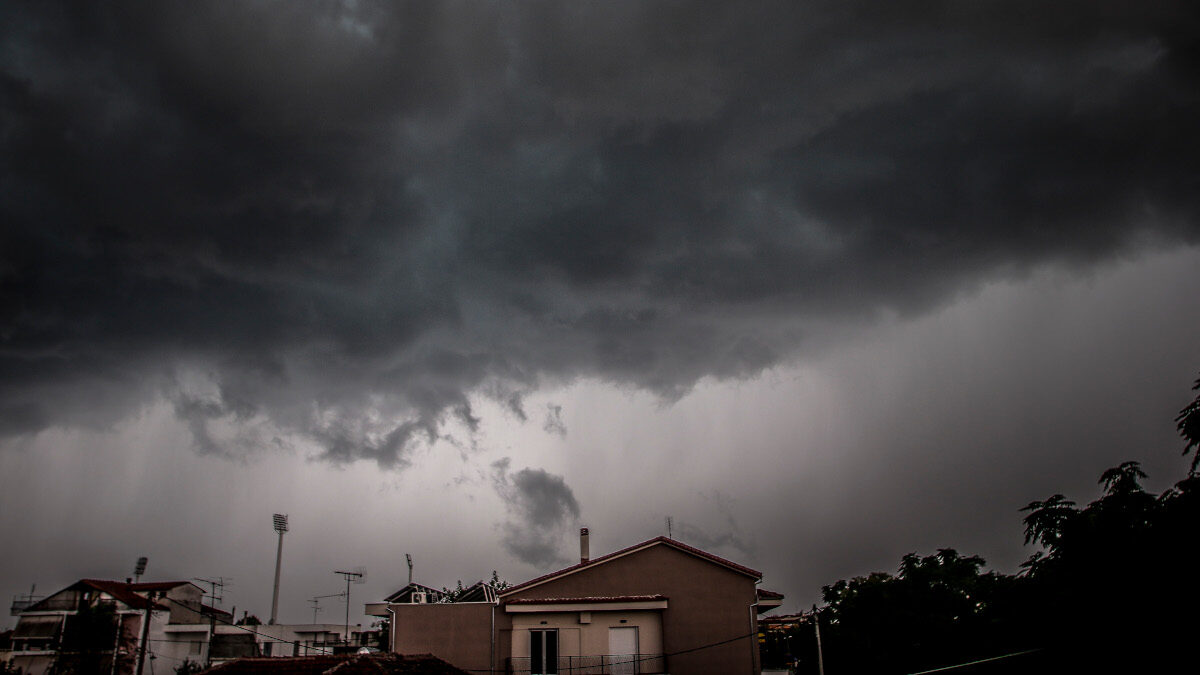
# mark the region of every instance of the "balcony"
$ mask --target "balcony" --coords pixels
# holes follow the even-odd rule
[[[557,657],[557,669],[544,668],[535,673],[531,670],[531,657],[511,657],[507,659],[506,672],[513,675],[650,675],[666,673],[666,660],[662,654],[626,654],[622,655],[561,656]]]

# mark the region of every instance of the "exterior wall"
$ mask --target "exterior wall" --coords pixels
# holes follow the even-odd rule
[[[663,652],[669,654],[717,643],[724,643],[709,648],[667,657],[667,670],[674,675],[694,673],[757,673],[759,668],[755,617],[752,606],[756,601],[756,579],[676,549],[666,544],[657,544],[515,593],[502,599],[608,596],[663,594],[668,598],[668,608],[662,611]],[[515,638],[511,648],[520,648]]]
[[[581,612],[535,613],[520,613],[512,616],[512,639],[511,656],[518,658],[528,657],[530,644],[529,630],[534,629],[559,629],[559,656],[581,656],[604,655],[609,653],[609,628],[638,627],[638,653],[643,654],[663,654],[662,619],[659,611],[596,611],[590,613],[589,623],[581,623]]]
[[[193,663],[207,664],[211,628],[207,620],[203,623],[173,623],[175,612],[153,612],[149,636],[151,652],[165,658],[174,666],[180,665],[185,659]]]
[[[165,595],[170,600],[160,601],[160,604],[168,606],[170,611],[170,623],[177,624],[188,623],[192,624],[203,623],[208,623],[209,619],[201,614],[201,605],[203,598],[203,590],[196,586],[189,583],[178,586],[167,591]]]
[[[392,650],[401,654],[430,653],[464,670],[485,672],[494,667],[492,628],[494,603],[448,603],[444,604],[392,604],[388,607],[394,614],[392,625]],[[508,623],[498,610],[495,614],[498,629]]]

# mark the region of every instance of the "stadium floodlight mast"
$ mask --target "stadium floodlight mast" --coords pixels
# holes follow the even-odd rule
[[[275,513],[273,517],[274,530],[278,533],[278,544],[274,580],[274,588],[271,613],[269,621],[269,624],[274,625],[277,619],[280,581],[281,559],[283,534],[288,531],[288,515]]]

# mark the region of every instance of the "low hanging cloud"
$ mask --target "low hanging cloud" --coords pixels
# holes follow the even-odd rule
[[[218,9],[189,3],[10,4],[0,11],[0,435],[11,437],[70,425],[104,428],[157,400],[171,401],[201,451],[240,457],[264,447],[312,446],[328,462],[371,460],[386,468],[406,467],[414,447],[477,429],[476,397],[494,399],[525,421],[524,398],[545,385],[592,378],[677,399],[702,378],[744,378],[818,348],[825,327],[926,312],[986,283],[1050,264],[1081,269],[1147,248],[1200,243],[1197,14],[1193,2],[1162,2],[1149,8],[1080,1],[1054,4],[1019,2],[880,7],[874,3],[691,4],[231,3]],[[543,428],[561,435],[561,418],[552,413]],[[201,397],[185,383],[196,373],[206,388]]]
[[[562,419],[562,406],[550,402],[547,406],[547,411],[543,427],[544,431],[563,437],[567,436],[567,428]]]
[[[492,464],[492,486],[505,503],[508,517],[502,525],[502,544],[513,557],[537,568],[546,568],[566,562],[567,558],[562,554],[563,546],[580,515],[580,507],[571,489],[561,476],[549,473],[541,469],[525,468],[514,473],[510,472],[510,459],[506,457]]]

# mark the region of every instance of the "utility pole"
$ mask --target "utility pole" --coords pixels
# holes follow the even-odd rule
[[[277,619],[279,592],[282,548],[283,534],[288,531],[288,515],[275,513],[273,517],[274,530],[278,533],[278,539],[277,558],[275,568],[273,597],[271,613],[269,624],[274,625]]]
[[[147,593],[146,599],[147,605],[143,616],[136,669],[136,675],[142,675],[143,671],[147,648],[148,634],[152,615],[151,611],[154,605],[154,593]],[[116,658],[116,654],[114,652],[114,662]],[[118,634],[121,632],[118,626]]]
[[[223,590],[225,586],[232,584],[228,584],[234,579],[219,576],[214,579],[204,578],[193,578],[194,581],[200,582],[209,585],[209,592],[202,597],[210,598],[211,606],[215,608],[217,604],[223,602]]]
[[[344,631],[343,637],[348,647],[350,637],[349,635],[348,626],[350,603],[350,585],[352,580],[356,583],[360,583],[360,580],[365,576],[365,572],[353,571],[334,571],[335,574],[342,575],[346,582],[346,609]]]
[[[812,615],[815,632],[818,656],[818,671],[819,675],[824,675],[823,653],[822,649],[819,626],[819,617],[815,603],[812,608]]]

